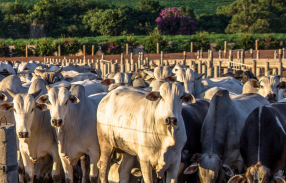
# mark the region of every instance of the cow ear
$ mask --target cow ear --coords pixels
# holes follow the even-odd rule
[[[206,73],[201,73],[203,74],[196,74],[195,79],[196,80],[198,80],[202,78],[205,74]]]
[[[106,79],[102,81],[101,80],[101,84],[107,86],[108,86],[115,83],[115,80],[113,79]]]
[[[177,81],[177,77],[175,76],[169,76],[164,79],[170,82],[174,82]]]
[[[0,101],[2,102],[7,100],[9,98],[3,93],[1,93],[0,96]]]
[[[257,88],[261,87],[260,86],[259,81],[255,79],[249,79],[249,81],[252,87]]]
[[[41,93],[42,89],[39,89],[39,90],[33,93],[30,94],[35,98]]]
[[[284,92],[283,97],[286,98],[286,93],[285,94]]]
[[[224,173],[225,174],[230,177],[234,176],[234,174],[230,167],[226,164],[223,164],[222,166],[222,170]]]
[[[139,178],[142,177],[142,173],[140,168],[134,168],[131,170],[131,174],[134,176]]]
[[[41,111],[45,111],[49,109],[48,108],[46,104],[36,104],[36,108]]]
[[[184,174],[192,174],[198,171],[198,163],[196,162],[194,163],[193,163],[188,167],[185,169]]]
[[[246,178],[245,175],[237,175],[233,176],[233,177],[229,179],[228,183],[245,183],[246,182]]]
[[[154,92],[150,92],[147,96],[146,94],[146,99],[147,99],[151,101],[155,101],[159,99],[160,98],[161,98],[160,92],[152,91]]]
[[[69,97],[70,102],[73,102],[71,103],[76,104],[80,102],[80,101],[76,96],[72,95]]]
[[[195,154],[194,154],[191,160],[193,162],[198,162],[201,156],[201,155],[197,153]]]
[[[68,76],[66,76],[66,78],[65,76],[63,80],[70,82],[74,79]]]
[[[183,102],[188,104],[191,103],[195,103],[196,101],[194,96],[190,94],[186,93],[184,93],[182,97]]]
[[[272,183],[286,183],[286,182],[282,177],[278,176],[274,176],[271,182]]]
[[[36,102],[40,104],[45,104],[48,100],[48,95],[43,95],[39,97]]]
[[[286,87],[286,85],[284,81],[283,81],[279,83],[277,87],[280,89],[285,89]]]
[[[5,112],[10,110],[13,109],[13,103],[12,102],[8,102],[6,103],[1,103],[0,106],[0,110]]]

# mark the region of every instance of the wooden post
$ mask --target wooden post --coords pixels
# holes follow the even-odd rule
[[[0,125],[0,164],[1,168],[0,173],[0,182],[3,183],[18,183],[18,174],[17,153],[17,149],[16,132],[16,128],[15,124],[7,124],[3,123],[1,124]],[[4,120],[1,121],[4,122]]]
[[[122,54],[121,52],[121,64],[123,64],[124,56],[123,52]]]
[[[202,73],[205,73],[205,75],[201,78],[206,78],[206,76],[207,72],[206,74],[207,70],[207,66],[208,65],[204,64],[202,66]]]
[[[282,49],[279,49],[279,62],[282,62]]]
[[[214,78],[220,77],[219,76],[219,71],[218,73],[219,69],[219,66],[215,66],[214,69]]]
[[[255,49],[258,50],[258,40],[256,40],[255,43]]]
[[[250,49],[251,58],[253,59],[253,49]]]
[[[130,53],[130,59],[132,65],[133,62],[133,52]]]
[[[244,64],[244,51],[245,50],[241,51],[241,63]]]
[[[61,54],[61,48],[59,44],[58,49],[58,55],[60,58]]]
[[[186,60],[187,54],[186,56],[186,51],[184,51],[183,54],[183,65],[186,65]]]
[[[203,58],[203,51],[204,50],[200,49],[200,58]]]
[[[201,58],[200,57],[200,52],[201,51],[197,50],[197,59]]]
[[[229,69],[228,68],[224,68],[224,70],[223,68],[224,74],[228,73]]]
[[[193,53],[193,42],[191,42],[190,48],[190,52]]]
[[[258,49],[257,52],[256,59],[259,59],[260,57],[260,53]]]
[[[159,48],[160,44],[158,42],[157,45],[157,54],[159,54],[160,49]]]
[[[283,50],[279,49],[279,57],[278,70],[278,75],[282,76],[282,69],[283,71],[282,62],[282,51]]]
[[[285,59],[285,48],[283,48],[282,51],[282,58]]]
[[[252,67],[252,72],[254,75],[255,77],[256,75],[256,60],[253,60]]]
[[[113,64],[111,66],[111,72],[114,73],[116,72],[116,66],[117,65]]]
[[[211,49],[209,53],[210,57],[210,60],[212,63],[213,59],[213,53]]]
[[[260,68],[256,68],[256,76],[259,77],[261,76],[261,69]]]
[[[233,61],[233,54],[232,56],[233,51],[231,49],[229,52],[229,61]]]
[[[219,50],[219,55],[218,56],[220,60],[222,57],[222,50]]]
[[[165,52],[161,51],[161,57],[160,64],[162,67],[164,58],[164,53]]]
[[[277,75],[277,68],[274,68],[272,71],[272,75]]]
[[[201,59],[198,63],[198,73],[201,74],[202,72],[202,63]]]
[[[129,52],[128,48],[128,44],[126,44],[126,55],[128,55],[128,50]]]
[[[92,56],[94,56],[94,45],[92,45]]]
[[[26,57],[28,57],[28,46],[26,44]]]
[[[104,60],[104,54],[102,54],[102,58],[100,59]]]
[[[83,54],[85,57],[86,53],[86,47],[87,46],[83,45]]]
[[[224,41],[224,52],[226,55],[227,49],[227,41]]]

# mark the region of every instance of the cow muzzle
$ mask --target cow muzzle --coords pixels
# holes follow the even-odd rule
[[[177,119],[174,117],[167,117],[165,120],[165,124],[168,125],[170,125],[174,127],[175,126],[177,126]]]
[[[275,93],[269,93],[266,98],[268,98],[266,99],[270,102],[276,102],[277,99],[275,98],[277,97]]]
[[[61,127],[63,123],[62,119],[53,119],[51,120],[52,126],[57,127]]]
[[[19,132],[18,135],[19,138],[28,138],[29,137],[29,133],[27,132]]]

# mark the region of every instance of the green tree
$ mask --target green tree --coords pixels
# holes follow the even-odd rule
[[[226,28],[227,28],[229,22],[231,18],[225,15],[221,14],[216,14],[212,15],[206,14],[200,14],[202,15],[198,16],[196,20],[197,24],[197,31],[206,31],[212,33],[210,32],[220,33],[224,33]]]
[[[195,14],[193,9],[192,9],[188,6],[186,7],[182,6],[178,9],[181,9],[181,15],[184,15],[188,17],[193,20],[197,19],[196,18]]]
[[[158,0],[139,0],[136,6],[137,9],[141,11],[146,11],[154,13],[159,13],[164,7],[161,6]]]

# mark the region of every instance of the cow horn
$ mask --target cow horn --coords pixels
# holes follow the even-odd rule
[[[9,89],[7,89],[7,91],[12,98],[14,98],[16,95],[16,93],[15,93]]]
[[[39,90],[31,94],[35,99],[40,93],[41,93],[42,89],[39,89]]]
[[[49,90],[52,88],[53,87],[51,87],[47,85],[46,84],[46,89]]]
[[[41,75],[43,74],[43,72],[37,69],[35,69],[35,73]]]
[[[54,72],[56,73],[60,73],[62,71],[63,67],[61,67],[56,71]]]

